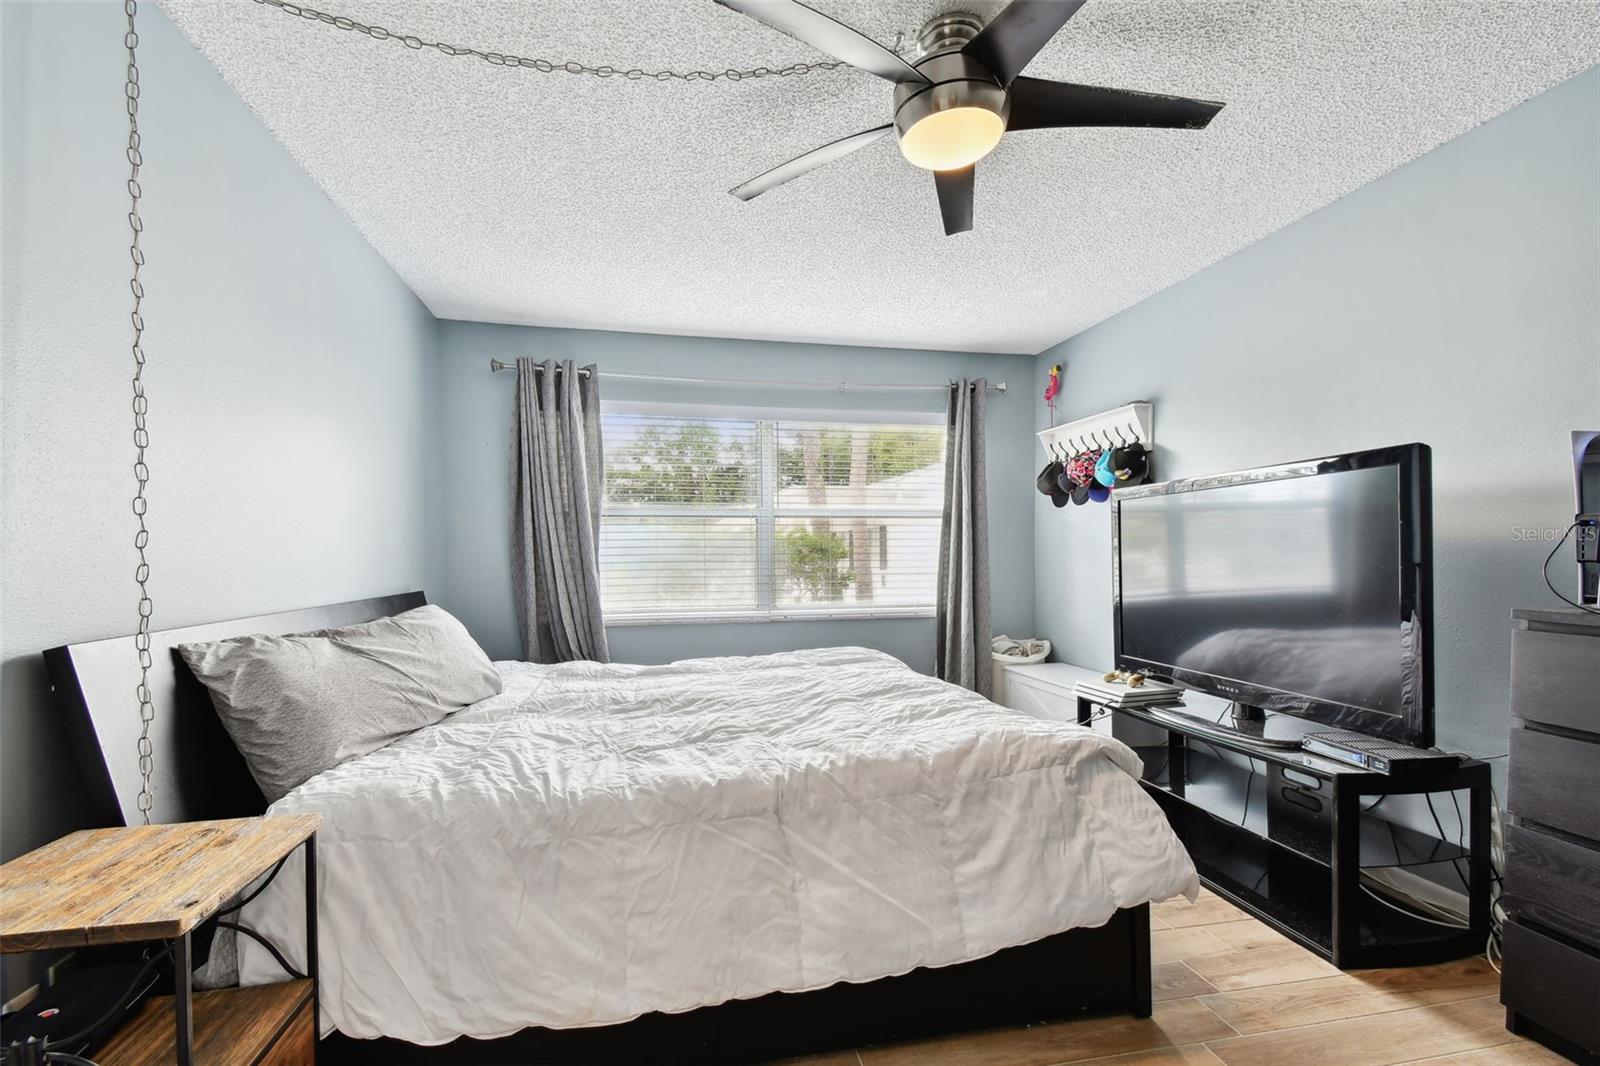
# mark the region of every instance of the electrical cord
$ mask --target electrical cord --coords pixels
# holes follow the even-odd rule
[[[1095,722],[1112,717],[1115,709],[1108,706],[1101,706],[1085,720],[1079,724],[1086,728],[1092,726]],[[1144,779],[1154,783],[1159,783],[1162,775],[1166,773],[1170,759],[1170,753],[1163,758],[1161,766],[1153,772],[1149,772]]]
[[[278,948],[269,940],[257,931],[238,923],[214,918],[216,927],[229,929],[254,941],[268,952],[280,968],[292,979],[305,979],[306,975],[293,967]]]
[[[1503,927],[1506,919],[1503,902],[1504,845],[1502,836],[1493,831],[1497,825],[1503,834],[1504,818],[1493,783],[1489,785],[1493,812],[1490,839],[1490,903],[1489,907],[1490,929],[1484,954],[1497,973],[1501,972],[1500,956]]]
[[[1442,823],[1434,806],[1433,793],[1423,793],[1441,843],[1448,843],[1449,839],[1442,827]],[[1470,894],[1471,888],[1470,882],[1457,865],[1455,860],[1451,860],[1450,864],[1457,877]],[[1460,812],[1457,804],[1458,824],[1458,831]],[[1451,795],[1454,803],[1454,795],[1452,791]],[[1457,839],[1459,848],[1459,834]]]
[[[1466,837],[1466,824],[1455,790],[1448,792],[1457,817],[1458,836],[1456,841],[1457,847],[1463,851],[1469,851],[1468,843]],[[1470,885],[1465,875],[1459,873],[1461,862],[1466,861],[1468,857],[1457,858],[1452,860],[1452,864],[1457,870],[1468,890],[1470,895]]]
[[[1490,932],[1486,945],[1485,956],[1497,973],[1501,971],[1500,952],[1502,931],[1506,917],[1503,904],[1504,882],[1504,852],[1503,837],[1495,832],[1498,826],[1503,834],[1504,816],[1492,781],[1489,786],[1492,806],[1490,841],[1490,902],[1489,906]],[[1491,762],[1509,758],[1509,752],[1481,757],[1480,761]],[[1474,758],[1468,754],[1460,752],[1450,752],[1462,758]]]
[[[1566,530],[1546,558],[1541,571],[1544,582],[1551,593],[1563,602],[1583,612],[1593,614],[1600,614],[1600,609],[1580,603],[1569,598],[1558,590],[1551,581],[1549,575],[1549,566],[1574,530],[1584,523],[1575,520]],[[1600,529],[1596,529],[1597,535],[1600,535]]]
[[[56,1063],[65,1066],[99,1066],[89,1059],[67,1052],[46,1050],[46,1041],[31,1036],[27,1040],[13,1043],[5,1047],[0,1047],[0,1061],[9,1066],[29,1066],[34,1063],[40,1066],[51,1066]]]
[[[1098,709],[1091,713],[1089,717],[1079,724],[1086,728],[1091,727],[1095,722],[1113,717],[1115,708],[1104,705],[1099,705]],[[1145,779],[1153,783],[1159,783],[1161,776],[1166,773],[1171,755],[1167,755],[1158,769],[1148,774]]]
[[[1256,773],[1253,758],[1248,757],[1250,764],[1243,807],[1239,824],[1242,828],[1247,824],[1250,806],[1251,792]]]
[[[126,1010],[144,983],[149,978],[156,967],[172,955],[172,947],[169,945],[148,958],[123,995],[114,1006],[92,1022],[68,1036],[52,1040],[52,1044],[66,1044],[75,1043],[86,1039],[117,1015]]]
[[[168,960],[172,954],[172,946],[168,946],[148,957],[116,1004],[93,1021],[76,1031],[61,1037],[53,1037],[44,1042],[41,1055],[45,1063],[63,1063],[69,1066],[97,1066],[93,1061],[68,1052],[52,1050],[53,1047],[76,1044],[86,1040],[112,1020],[125,1011],[158,965]]]

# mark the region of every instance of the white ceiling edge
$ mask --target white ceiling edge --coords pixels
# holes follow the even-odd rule
[[[639,95],[615,95],[601,79],[497,70],[473,59],[409,52],[251,4],[164,0],[161,5],[303,169],[438,319],[508,325],[965,353],[1037,355],[1225,259],[1600,62],[1600,4],[1590,0],[1322,3],[1318,0],[1223,1],[1199,11],[1179,0],[1093,0],[1028,70],[1033,75],[1222,98],[1230,104],[1209,131],[1039,131],[1010,136],[979,170],[978,232],[944,239],[929,184],[887,141],[748,204],[724,203],[721,188],[834,135],[882,120],[880,82],[854,71],[783,80],[780,98],[763,93],[779,79],[713,86],[628,83]],[[489,42],[532,55],[660,55],[663,65],[721,68],[729,55],[770,64],[818,59],[817,52],[718,8],[681,19],[691,0],[640,0],[627,20],[606,4],[575,11],[561,0],[525,0],[474,10],[427,0],[325,0],[329,9],[463,43]],[[553,190],[578,202],[554,215],[529,211],[497,226],[496,164],[530,161],[513,147],[519,128],[506,115],[538,115],[536,160],[549,171],[595,159],[591,125],[654,123],[655,166],[718,194],[686,201],[681,181],[652,202],[636,174],[612,187],[615,167],[511,195],[520,211]],[[594,244],[573,239],[574,220],[601,216],[623,209],[670,232],[662,260],[690,263],[681,285],[710,289],[711,300],[662,282],[656,262],[630,263],[617,225],[603,225]],[[819,7],[885,40],[942,7],[999,6],[919,0],[835,0]],[[1065,167],[1100,198],[1040,215],[1041,189]],[[1286,172],[1271,131],[1311,120],[1326,141],[1297,140]],[[430,152],[426,137],[443,124],[485,134],[456,138],[456,166]],[[466,239],[482,253],[440,265],[437,253]],[[1376,93],[1408,97],[1384,111],[1356,107]],[[537,26],[552,39],[523,43],[506,26]],[[413,157],[427,164],[399,178],[384,162]],[[505,286],[506,268],[524,268],[541,281]],[[1088,293],[1064,310],[1048,305],[1058,292]],[[677,37],[652,35],[666,5]],[[1283,68],[1318,72],[1286,89]],[[545,254],[527,260],[519,251],[544,235]],[[1238,191],[1269,174],[1272,180],[1239,203]],[[621,302],[594,294],[639,289]],[[703,136],[713,123],[729,126],[723,138]],[[576,133],[570,146],[548,133]]]

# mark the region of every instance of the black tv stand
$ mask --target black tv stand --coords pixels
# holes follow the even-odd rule
[[[1481,953],[1489,932],[1489,841],[1490,777],[1488,764],[1474,759],[1394,777],[1338,764],[1292,748],[1270,747],[1242,732],[1215,725],[1217,717],[1233,717],[1220,703],[1216,711],[1192,720],[1156,707],[1115,708],[1112,729],[1128,735],[1144,764],[1142,784],[1162,808],[1193,859],[1205,886],[1341,968],[1423,965]],[[1466,880],[1470,914],[1467,929],[1444,926],[1374,897],[1360,880],[1364,868],[1453,864]],[[1388,821],[1370,810],[1381,797],[1467,791],[1468,841],[1459,842]],[[1098,704],[1080,697],[1076,704],[1080,723],[1087,723]],[[1132,737],[1135,732],[1158,739],[1147,741]],[[1267,723],[1290,716],[1267,715]]]

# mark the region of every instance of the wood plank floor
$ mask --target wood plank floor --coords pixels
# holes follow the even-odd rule
[[[792,1060],[784,1066],[1147,1066],[1527,1066],[1567,1061],[1538,1045],[1507,1033],[1498,999],[1498,976],[1482,957],[1427,967],[1343,972],[1204,890],[1195,905],[1180,899],[1151,908],[1155,1011],[1151,1018],[1108,1017],[979,1032]]]

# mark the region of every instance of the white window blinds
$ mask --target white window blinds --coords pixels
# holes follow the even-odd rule
[[[943,480],[944,431],[942,425],[813,421],[649,413],[607,408],[603,414],[606,478],[600,549],[603,606],[608,621],[928,614],[933,609]]]

